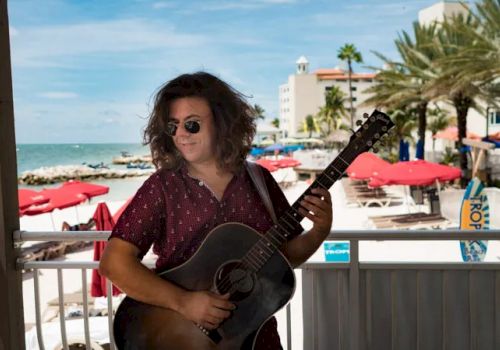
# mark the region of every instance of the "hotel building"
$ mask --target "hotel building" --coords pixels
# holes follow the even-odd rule
[[[316,115],[321,107],[325,106],[325,93],[334,86],[338,86],[345,95],[345,106],[348,113],[350,108],[349,99],[349,93],[348,72],[338,68],[328,69],[319,69],[311,73],[309,71],[309,62],[303,55],[296,61],[297,67],[296,72],[288,77],[287,83],[283,84],[279,87],[279,102],[280,128],[289,136],[294,136],[298,134],[307,115]],[[352,80],[353,106],[355,110],[355,120],[361,118],[364,112],[371,112],[372,108],[360,107],[358,106],[367,99],[367,94],[363,93],[366,89],[374,84],[375,73],[352,73]]]

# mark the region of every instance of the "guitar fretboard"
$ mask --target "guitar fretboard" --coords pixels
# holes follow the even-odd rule
[[[341,178],[348,167],[360,153],[368,151],[378,139],[388,131],[394,125],[390,119],[384,114],[375,110],[370,117],[358,130],[351,138],[350,142],[316,179],[278,220],[248,252],[242,260],[243,264],[249,269],[257,272],[268,260],[288,239],[292,232],[294,232],[304,217],[299,213],[300,203],[306,195],[311,194],[311,190],[315,188],[321,187],[328,190],[339,178]]]

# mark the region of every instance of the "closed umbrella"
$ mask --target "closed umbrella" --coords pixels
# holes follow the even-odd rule
[[[118,220],[126,208],[127,208],[134,196],[132,196],[123,204],[113,216],[113,220],[115,224],[119,221]]]
[[[424,151],[425,153],[424,147],[424,143],[420,138],[417,142],[416,147],[416,154],[415,158],[418,159],[424,159]]]
[[[409,161],[409,142],[405,141],[401,139],[400,141],[399,150],[399,160],[402,161]]]
[[[96,231],[111,231],[115,224],[108,207],[105,203],[102,202],[98,204],[95,212],[93,218],[96,224]],[[96,297],[107,296],[106,281],[105,277],[101,276],[97,270],[93,270],[91,282],[91,296]],[[94,261],[99,261],[107,243],[106,241],[94,241],[94,255],[93,257]],[[114,297],[122,292],[113,284],[112,291]]]

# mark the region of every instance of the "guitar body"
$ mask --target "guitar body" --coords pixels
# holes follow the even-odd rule
[[[235,223],[227,223],[219,226],[211,231],[198,250],[188,261],[178,267],[159,274],[159,276],[188,290],[194,291],[215,290],[214,286],[224,286],[229,279],[233,286],[237,286],[236,291],[233,290],[231,299],[237,307],[232,316],[223,322],[218,329],[207,334],[191,321],[185,319],[175,311],[142,303],[128,297],[123,300],[116,313],[114,323],[114,335],[118,350],[155,349],[174,350],[199,350],[210,349],[225,350],[252,349],[256,332],[262,324],[290,300],[295,290],[295,278],[292,267],[283,255],[278,251],[274,252],[264,265],[255,273],[246,273],[244,267],[238,267],[241,260],[262,236],[256,231],[246,225]]]

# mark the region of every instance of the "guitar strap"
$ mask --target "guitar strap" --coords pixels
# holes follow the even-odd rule
[[[249,174],[254,184],[260,195],[267,210],[271,216],[274,223],[278,222],[270,196],[266,185],[264,179],[261,168],[255,162],[247,161],[245,163]]]

